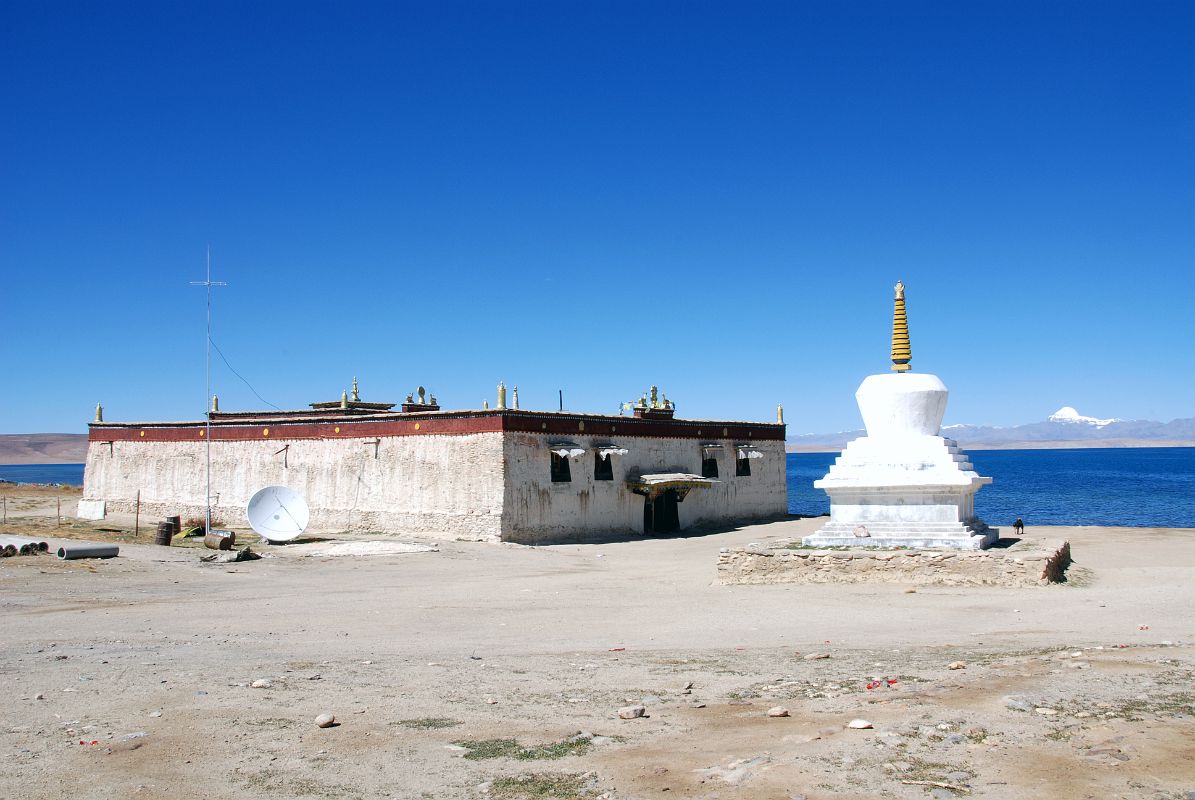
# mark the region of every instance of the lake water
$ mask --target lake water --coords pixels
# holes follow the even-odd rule
[[[992,527],[1009,527],[1018,516],[1028,525],[1083,525],[1153,527],[1195,527],[1195,448],[1108,448],[1088,449],[975,450],[967,452],[980,475],[993,477],[994,483],[981,489],[976,496],[976,513]],[[824,476],[838,453],[797,453],[788,455],[789,512],[810,515],[829,513],[829,502],[825,493],[812,487],[812,481]]]
[[[1195,448],[1113,448],[1105,449],[1013,450],[967,451],[980,474],[994,478],[994,483],[980,490],[976,498],[977,515],[993,526],[1009,526],[1019,515],[1027,525],[1085,525],[1155,527],[1195,527]],[[809,516],[829,513],[828,496],[812,487],[813,481],[824,476],[837,453],[797,453],[787,455],[789,511]],[[83,464],[0,466],[0,480],[24,483],[57,483],[82,486]]]
[[[0,465],[0,480],[18,483],[59,484],[64,484],[72,486],[83,486],[84,464],[28,464],[26,465]]]

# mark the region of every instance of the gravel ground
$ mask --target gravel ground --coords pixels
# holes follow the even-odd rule
[[[303,556],[304,548],[261,546],[262,560],[227,564],[200,563],[201,549],[129,543],[129,519],[57,529],[52,493],[18,504],[10,493],[8,530],[123,541],[117,560],[60,562],[48,555],[0,559],[0,683],[7,701],[0,729],[0,796],[31,798],[514,798],[518,797],[701,798],[1184,798],[1195,789],[1195,659],[1193,655],[1195,538],[1189,530],[1067,528],[1029,529],[1028,536],[1071,540],[1076,563],[1071,584],[1027,589],[831,585],[719,586],[714,583],[718,548],[810,532],[819,520],[794,520],[699,536],[546,547],[439,542],[435,551],[328,557]],[[618,709],[642,704],[645,716],[620,720]],[[337,717],[332,727],[315,726],[321,713]]]

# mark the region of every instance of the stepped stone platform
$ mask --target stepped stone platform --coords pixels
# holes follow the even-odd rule
[[[857,547],[892,548],[899,546],[910,548],[949,548],[957,550],[980,550],[989,547],[999,539],[999,529],[990,527],[976,517],[968,522],[904,522],[894,521],[864,522],[830,521],[814,535],[806,538],[806,544],[819,547]]]
[[[1070,544],[1066,541],[1021,541],[1008,546],[979,551],[961,551],[954,547],[947,549],[837,549],[804,547],[798,539],[780,539],[773,542],[721,549],[717,566],[719,583],[740,585],[790,583],[893,583],[915,585],[1034,587],[1064,582],[1066,571],[1071,562]]]

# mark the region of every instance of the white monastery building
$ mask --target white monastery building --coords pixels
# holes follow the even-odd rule
[[[352,394],[296,412],[222,412],[214,398],[209,420],[188,422],[105,422],[100,407],[90,429],[80,516],[96,520],[112,512],[132,512],[139,500],[141,515],[204,515],[207,432],[210,428],[212,514],[229,526],[246,526],[245,506],[257,489],[280,484],[301,493],[311,509],[311,531],[344,531],[533,544],[724,526],[786,515],[785,427],[781,408],[774,423],[676,419],[672,402],[658,399],[655,386],[636,403],[631,416],[520,410],[515,387],[513,407],[507,407],[505,386],[499,385],[496,407],[446,412],[421,388],[395,411],[393,404],[361,402],[354,378]]]

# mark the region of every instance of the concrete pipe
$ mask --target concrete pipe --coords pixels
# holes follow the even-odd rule
[[[118,545],[98,544],[77,544],[58,548],[57,555],[60,560],[67,560],[89,558],[112,558],[118,555],[119,549]]]
[[[11,544],[21,550],[22,554],[26,554],[39,551],[44,552],[48,551],[49,547],[48,542],[32,538],[9,535],[2,535],[0,538],[0,546],[7,544]],[[26,547],[30,548],[28,550],[24,549]]]
[[[15,546],[10,544],[4,544],[0,549],[0,557],[11,557],[17,554],[17,550]]]

